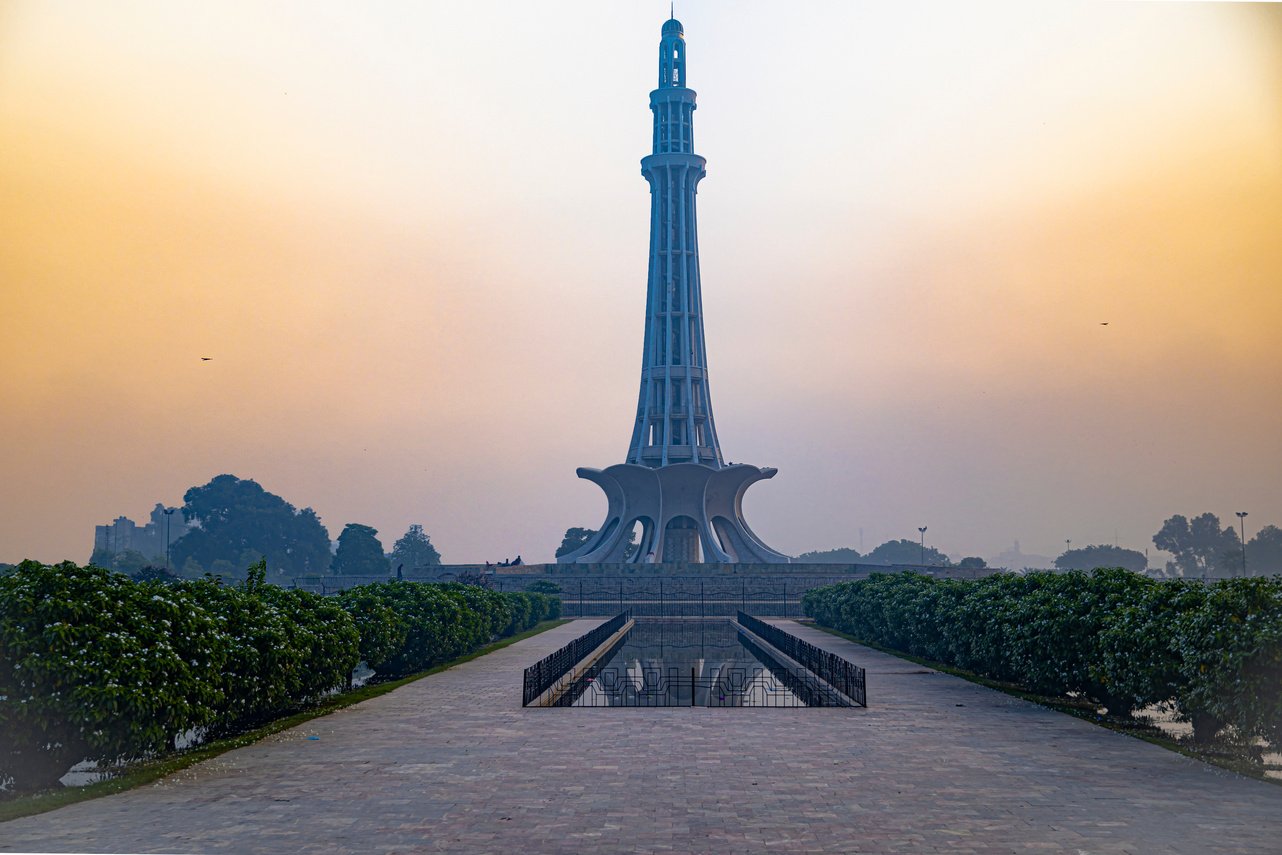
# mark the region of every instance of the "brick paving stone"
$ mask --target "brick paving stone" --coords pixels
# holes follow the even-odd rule
[[[1282,853],[1282,787],[1229,773],[1131,738],[791,622],[787,629],[868,668],[870,709],[521,709],[521,669],[600,621],[577,621],[131,791],[0,825],[0,850],[104,852],[589,852],[1074,853]]]

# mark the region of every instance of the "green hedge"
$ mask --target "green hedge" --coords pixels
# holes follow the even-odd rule
[[[74,764],[87,758],[113,763],[172,749],[177,737],[194,729],[208,737],[240,731],[285,714],[349,684],[351,671],[362,658],[384,676],[416,673],[474,650],[497,637],[522,631],[560,614],[560,600],[540,594],[493,593],[474,586],[392,582],[363,585],[331,598],[265,584],[262,564],[250,569],[246,583],[232,587],[212,578],[174,583],[138,582],[109,570],[66,563],[54,566],[25,562],[0,580],[0,779],[16,791],[51,787]]]
[[[359,660],[357,628],[350,614],[332,599],[305,592],[284,589],[263,582],[263,565],[250,568],[247,581],[239,586],[226,586],[212,579],[178,583],[163,589],[181,597],[214,616],[218,630],[199,639],[201,651],[218,651],[225,663],[215,683],[221,696],[208,728],[211,735],[223,735],[260,724],[345,685]]]
[[[543,593],[533,592],[519,592],[503,594],[508,601],[512,611],[509,623],[505,630],[506,634],[515,634],[530,628],[542,621],[560,618],[561,599]]]
[[[802,597],[803,610],[818,622],[873,643],[1018,684],[1041,694],[1087,697],[1122,715],[1153,704],[1169,703],[1194,726],[1196,738],[1207,741],[1226,726],[1248,748],[1259,740],[1282,750],[1282,577],[1221,580],[1210,585],[1182,580],[1154,580],[1118,567],[1090,572],[999,574],[972,581],[937,579],[915,574],[876,574],[868,579],[814,589]]]

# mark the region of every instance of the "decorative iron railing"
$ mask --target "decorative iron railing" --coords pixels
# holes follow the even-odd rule
[[[573,682],[559,697],[558,706],[601,707],[739,707],[783,708],[827,706],[851,706],[850,702],[816,678],[781,665],[776,667],[748,666],[731,666],[709,673],[675,667],[630,669],[621,667],[594,669]]]
[[[866,673],[864,669],[835,654],[824,650],[765,622],[740,611],[736,617],[740,625],[807,669],[816,676],[859,705],[866,707]]]
[[[551,687],[631,619],[631,611],[624,611],[531,666],[525,669],[523,684],[523,706],[527,706]]]

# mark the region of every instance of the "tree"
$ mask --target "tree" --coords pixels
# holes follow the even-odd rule
[[[823,551],[812,551],[804,553],[796,557],[796,561],[802,563],[843,564],[854,564],[860,562],[861,556],[857,550],[847,547],[841,547]]]
[[[413,524],[401,538],[397,540],[393,547],[390,558],[391,565],[395,567],[403,565],[411,570],[417,570],[442,564],[440,554],[432,544],[429,536],[425,534],[422,525]]]
[[[311,508],[298,509],[280,497],[266,491],[254,481],[223,473],[207,484],[189,489],[184,496],[183,516],[194,528],[173,542],[171,549],[172,566],[184,567],[189,558],[216,573],[215,562],[239,563],[245,554],[266,558],[271,576],[288,576],[324,573],[331,562],[329,535]]]
[[[135,582],[158,582],[166,584],[170,584],[179,581],[179,577],[171,573],[162,566],[150,565],[142,568],[130,576]]]
[[[878,564],[903,564],[935,566],[948,566],[951,562],[945,554],[932,547],[925,547],[924,560],[921,543],[906,539],[886,541],[863,558],[867,563]]]
[[[1248,543],[1246,548],[1248,572],[1253,576],[1270,575],[1282,573],[1282,530],[1272,524],[1262,528]]]
[[[216,559],[211,564],[208,573],[222,580],[230,581],[241,580],[244,578],[244,570],[238,570],[237,566],[230,561],[223,559]]]
[[[338,547],[331,564],[333,574],[346,575],[384,576],[389,572],[389,564],[374,528],[356,523],[350,523],[345,526],[338,539]]]
[[[598,533],[595,529],[576,527],[572,527],[567,529],[561,544],[555,552],[557,558],[567,555],[577,550],[589,542]],[[625,558],[629,558],[636,552],[636,527],[629,534],[629,545],[625,551]]]
[[[1189,520],[1182,515],[1169,517],[1152,539],[1157,548],[1173,553],[1175,557],[1166,567],[1175,574],[1187,578],[1230,576],[1240,567],[1240,539],[1232,527],[1224,527],[1217,516],[1208,512]]]
[[[529,593],[557,594],[562,592],[562,588],[554,582],[547,580],[539,579],[526,586],[525,591]]]
[[[202,577],[206,571],[197,561],[189,557],[181,566],[179,573],[181,577],[189,579],[197,579]]]
[[[981,557],[963,557],[957,566],[963,569],[986,569],[988,565],[986,561]]]
[[[571,527],[566,530],[564,537],[554,556],[558,558],[576,551],[582,547],[596,534],[597,530],[579,527]]]
[[[131,549],[121,551],[112,556],[109,568],[126,575],[133,575],[145,567],[151,562],[140,552]]]
[[[1141,574],[1147,569],[1147,558],[1142,552],[1110,545],[1092,545],[1075,549],[1068,550],[1055,559],[1055,567],[1064,570],[1092,570],[1098,568],[1121,567]]]

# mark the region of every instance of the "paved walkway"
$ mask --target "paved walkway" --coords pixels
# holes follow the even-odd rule
[[[736,852],[1167,853],[1282,852],[1282,787],[1245,779],[1080,721],[794,624],[793,631],[868,667],[870,709],[521,709],[520,669],[597,622],[581,620],[195,767],[148,787],[0,825],[0,850],[223,852]]]

